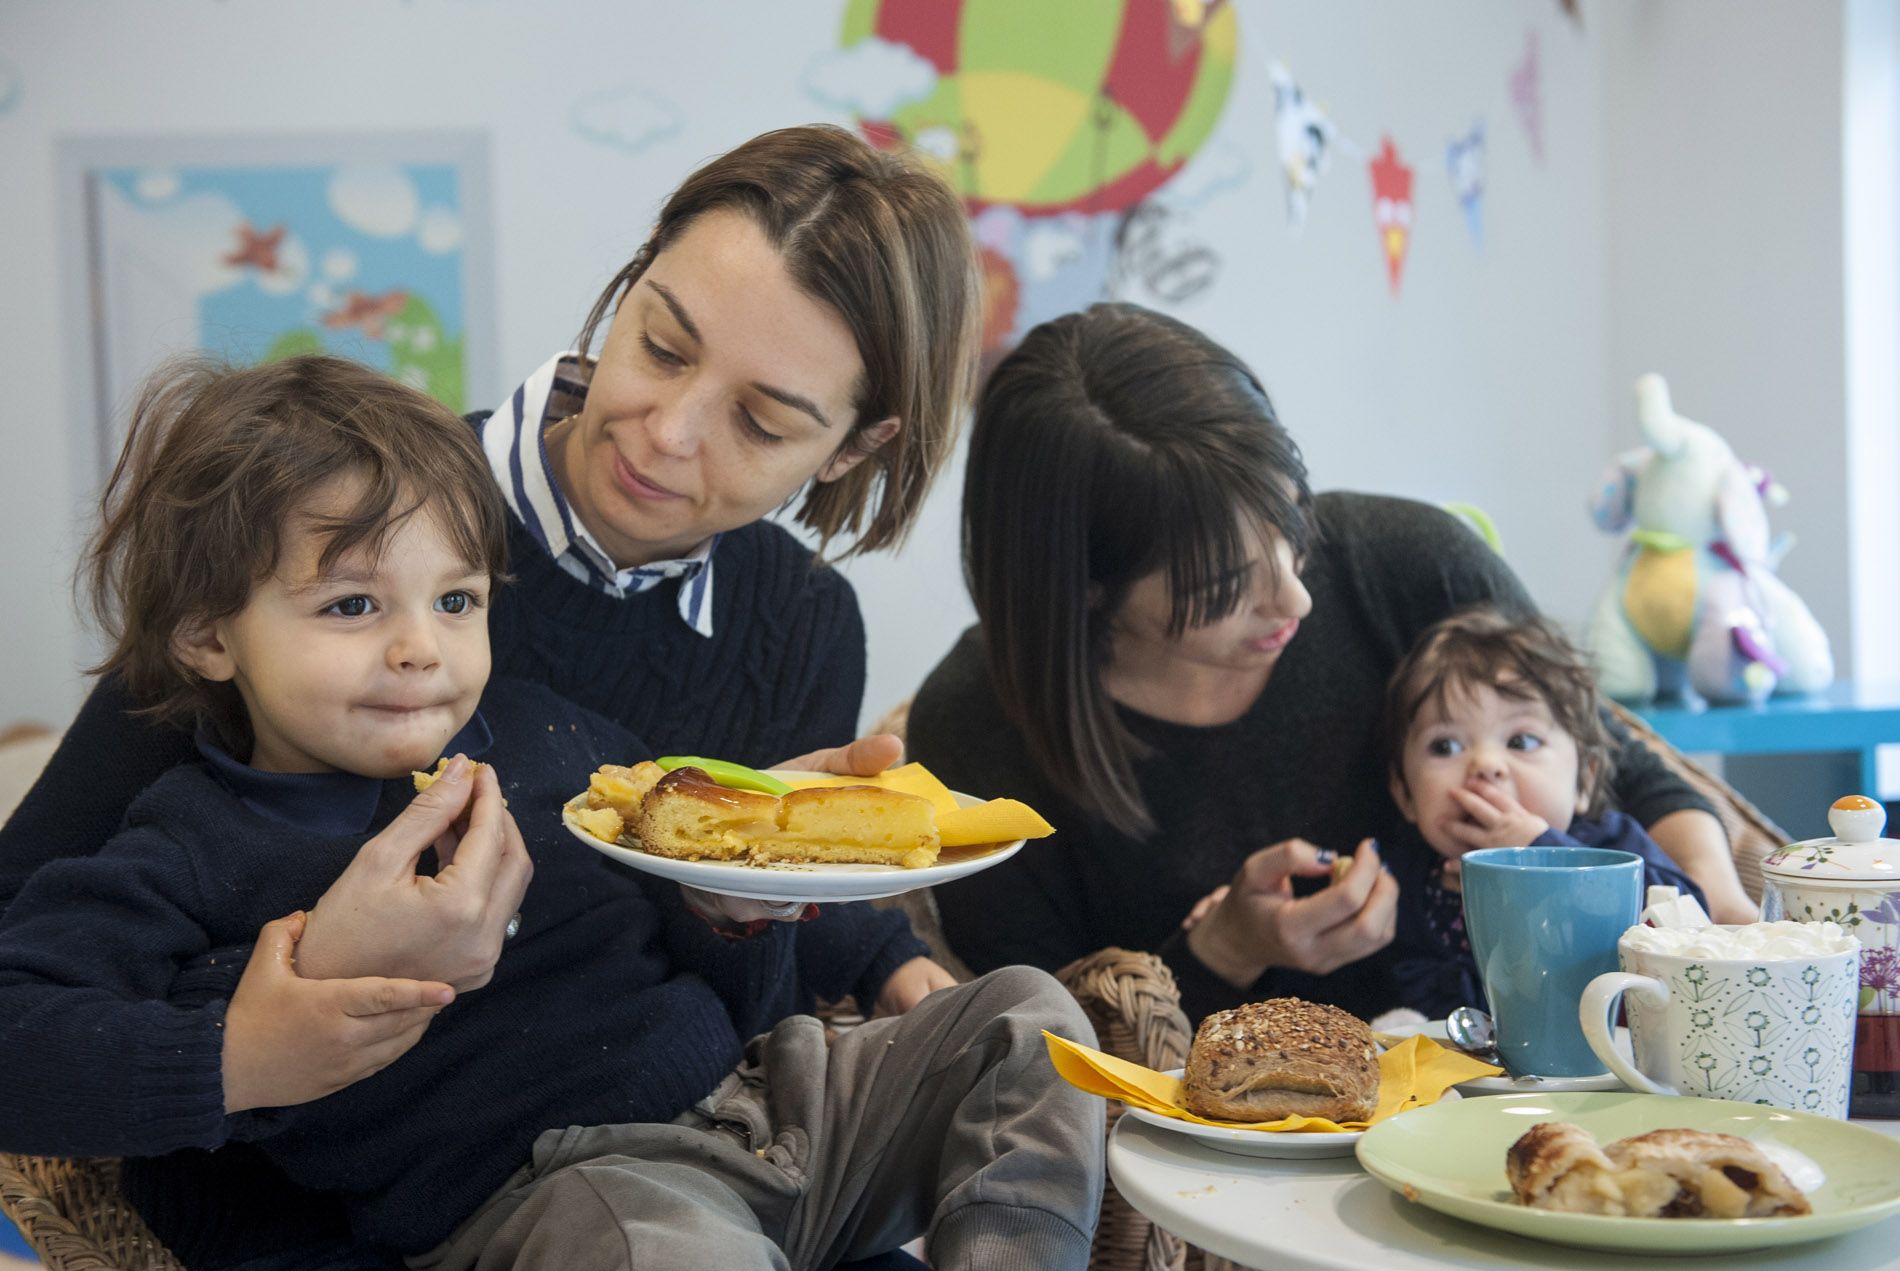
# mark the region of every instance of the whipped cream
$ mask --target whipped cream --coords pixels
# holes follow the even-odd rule
[[[1683,927],[1678,928],[1638,926],[1628,928],[1619,942],[1622,947],[1638,952],[1716,960],[1767,960],[1823,957],[1841,954],[1859,947],[1854,936],[1833,922],[1812,923],[1779,921],[1730,926]]]

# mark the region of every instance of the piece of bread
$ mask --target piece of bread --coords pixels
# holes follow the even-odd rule
[[[824,787],[796,790],[782,797],[720,786],[699,768],[683,767],[661,777],[643,797],[630,824],[645,851],[682,859],[743,860],[753,864],[824,862],[886,864],[916,869],[936,862],[940,845],[931,803],[922,797],[871,786]]]
[[[421,793],[437,782],[444,775],[450,761],[448,757],[438,758],[435,770],[427,772],[412,769],[412,783],[416,792]],[[481,762],[473,762],[473,769],[477,771],[488,765]]]
[[[1740,1137],[1683,1128],[1666,1128],[1619,1140],[1599,1149],[1587,1131],[1567,1123],[1539,1123],[1524,1134],[1506,1152],[1506,1176],[1519,1203],[1554,1211],[1632,1217],[1732,1218],[1790,1216],[1812,1212],[1807,1198],[1755,1144]]]
[[[1376,1048],[1367,1025],[1343,1010],[1294,998],[1278,998],[1215,1013],[1203,1020],[1192,1043],[1183,1078],[1187,1108],[1203,1117],[1249,1123],[1272,1121],[1291,1115],[1321,1117],[1339,1122],[1368,1120],[1378,1105],[1379,1077]]]
[[[412,783],[416,792],[421,793],[432,786],[443,777],[450,761],[449,757],[440,757],[433,771],[426,772],[418,770],[411,770]],[[490,765],[478,761],[473,763],[473,771],[478,771]],[[504,809],[509,806],[508,801],[504,795],[502,802]]]

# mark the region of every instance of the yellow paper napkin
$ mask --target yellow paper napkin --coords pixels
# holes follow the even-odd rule
[[[1035,811],[1017,800],[997,799],[960,809],[953,793],[921,764],[913,762],[871,777],[794,775],[786,777],[787,783],[800,788],[870,785],[924,797],[932,803],[942,847],[958,847],[1044,837],[1054,832],[1052,826]]]
[[[1441,1046],[1425,1036],[1411,1036],[1380,1055],[1380,1098],[1370,1120],[1337,1123],[1327,1119],[1295,1115],[1271,1122],[1249,1124],[1205,1118],[1186,1110],[1181,1080],[1044,1032],[1049,1057],[1060,1075],[1078,1089],[1165,1116],[1206,1125],[1277,1132],[1334,1132],[1363,1129],[1404,1110],[1434,1103],[1453,1085],[1480,1077],[1500,1075],[1503,1070]]]
[[[1030,807],[1013,799],[996,799],[970,807],[938,815],[936,821],[942,846],[952,847],[991,843],[1005,843],[1020,839],[1042,838],[1053,832],[1053,827]]]

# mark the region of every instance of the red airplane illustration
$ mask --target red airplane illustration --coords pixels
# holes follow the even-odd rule
[[[236,249],[223,257],[223,264],[236,267],[253,267],[262,272],[276,272],[278,268],[278,253],[286,233],[286,226],[281,222],[268,231],[260,233],[247,221],[239,224],[236,229],[238,245]]]
[[[407,291],[393,289],[378,297],[354,290],[349,291],[342,306],[320,316],[325,327],[336,329],[356,326],[367,338],[380,340],[385,338],[385,323],[401,312],[408,299]]]

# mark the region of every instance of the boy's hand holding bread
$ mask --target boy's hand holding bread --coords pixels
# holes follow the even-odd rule
[[[299,972],[309,978],[331,978],[376,972],[448,983],[463,992],[486,985],[501,951],[508,922],[520,909],[533,869],[516,823],[504,805],[494,769],[457,756],[438,779],[363,848],[313,908],[298,953]],[[433,847],[441,864],[433,876],[417,872],[421,856]]]

